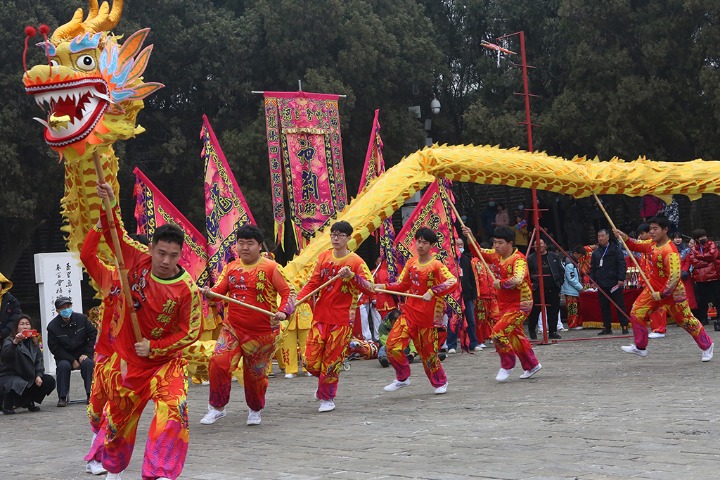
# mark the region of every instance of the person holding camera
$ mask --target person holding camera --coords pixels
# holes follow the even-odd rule
[[[97,334],[97,330],[84,314],[73,312],[71,297],[61,296],[55,302],[55,307],[58,315],[50,321],[47,327],[48,336],[47,340],[48,346],[56,361],[57,390],[59,398],[57,407],[67,407],[70,384],[70,374],[72,370],[80,370],[84,383],[88,403],[89,403],[94,365],[94,350]]]
[[[37,331],[32,329],[30,317],[25,314],[21,314],[17,324],[3,342],[0,352],[0,394],[3,398],[2,410],[5,415],[14,414],[17,407],[26,408],[32,412],[40,411],[39,403],[55,389],[55,378],[44,373],[43,356],[38,344],[38,336]]]

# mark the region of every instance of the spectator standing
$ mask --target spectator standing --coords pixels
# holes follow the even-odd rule
[[[55,380],[52,376],[45,374],[42,352],[38,346],[38,340],[37,331],[32,330],[30,317],[22,313],[10,333],[4,340],[0,352],[0,394],[3,398],[2,410],[5,415],[14,414],[17,407],[26,408],[33,413],[40,410],[39,404],[55,389]]]
[[[504,204],[497,204],[497,213],[495,217],[494,227],[505,227],[509,226],[510,220],[508,212],[505,208]]]
[[[690,254],[692,270],[691,277],[694,283],[699,315],[698,320],[704,325],[708,325],[708,303],[712,302],[716,308],[720,306],[720,272],[717,265],[718,259],[718,250],[716,245],[713,241],[708,239],[707,232],[703,229],[695,229],[692,236],[695,240],[695,244],[692,248]]]
[[[697,317],[698,306],[690,273],[692,269],[690,255],[691,249],[687,244],[683,242],[683,235],[678,231],[672,236],[672,240],[676,247],[680,256],[681,262],[681,280],[685,289],[687,300],[693,314]]]
[[[483,211],[481,215],[482,226],[486,236],[488,238],[492,237],[494,229],[494,225],[496,216],[498,212],[497,205],[494,199],[490,198],[486,208]]]
[[[600,229],[597,234],[598,246],[592,253],[590,265],[590,277],[606,295],[598,291],[598,299],[600,304],[603,320],[604,328],[598,335],[612,334],[612,321],[610,300],[606,296],[610,297],[617,306],[625,311],[623,292],[626,274],[626,264],[621,246],[615,240],[611,241],[608,229]],[[622,315],[618,311],[618,318],[621,325],[623,334],[627,334],[629,322],[626,315]]]
[[[536,252],[532,251],[527,258],[527,262],[531,280],[534,305],[529,316],[528,331],[531,339],[537,339],[537,320],[540,313],[540,295],[538,275],[543,275],[544,296],[547,307],[547,317],[548,337],[552,339],[561,339],[557,331],[557,322],[560,306],[560,291],[564,282],[565,272],[559,257],[556,253],[548,251],[545,240],[539,239],[542,269],[539,274]]]
[[[582,329],[582,317],[579,308],[579,297],[582,290],[583,286],[580,280],[580,274],[578,269],[569,258],[564,264],[564,282],[560,293],[565,296],[568,318],[568,328],[572,330],[578,330]],[[578,263],[585,254],[585,247],[581,245],[577,245],[570,254],[575,263]]]
[[[67,406],[70,383],[70,374],[72,370],[80,370],[84,383],[88,404],[90,397],[94,364],[94,347],[98,331],[85,315],[73,311],[72,307],[73,303],[70,297],[60,296],[55,302],[55,307],[58,315],[51,320],[47,327],[48,335],[47,339],[48,347],[56,360],[56,374],[59,400],[57,406],[62,407]]]
[[[515,246],[522,254],[526,254],[528,247],[529,237],[528,228],[528,224],[527,220],[520,215],[516,215],[514,229],[515,227]]]
[[[663,214],[667,217],[670,224],[670,235],[671,237],[679,230],[680,214],[679,206],[676,199],[676,196],[673,196],[671,202],[664,207]]]
[[[13,287],[13,283],[0,272],[0,341],[8,336],[15,327],[22,313],[20,302],[8,291]]]
[[[479,345],[479,341],[476,335],[475,311],[474,306],[478,294],[474,272],[472,265],[471,258],[465,250],[463,238],[456,238],[455,243],[459,254],[458,259],[460,270],[460,281],[461,291],[464,307],[464,315],[466,322],[466,331],[469,341],[469,352],[481,351],[484,347]],[[456,332],[450,328],[448,330],[447,345],[448,353],[456,353],[458,334],[460,327],[459,325]]]

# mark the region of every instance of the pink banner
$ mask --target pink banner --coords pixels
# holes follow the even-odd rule
[[[376,108],[364,166],[359,185],[358,194],[362,192],[370,182],[381,175],[385,170],[384,158],[382,153],[383,145],[380,134],[379,113],[379,109]]]
[[[434,181],[430,186],[406,222],[403,228],[397,235],[395,246],[403,263],[412,256],[417,254],[414,237],[418,229],[422,227],[430,228],[437,236],[438,242],[432,251],[436,258],[445,264],[452,274],[459,278],[459,264],[454,239],[458,237],[451,222],[447,203],[449,199],[444,188],[439,187],[438,181]],[[453,326],[462,319],[462,302],[460,288],[444,298],[452,311],[450,321]]]
[[[211,282],[215,282],[230,259],[236,257],[236,234],[237,228],[248,223],[256,224],[248,205],[231,170],[207,117],[203,114],[203,124],[200,137],[203,143],[203,148],[201,153],[205,166],[205,200],[207,243],[207,267]]]
[[[282,189],[284,175],[286,184],[291,219],[295,227],[295,239],[299,248],[304,247],[314,235],[315,231],[326,226],[347,203],[347,195],[344,174],[338,105],[338,96],[303,92],[265,92],[266,124],[276,236],[282,242],[282,227],[285,217]]]
[[[179,264],[188,271],[199,286],[203,286],[207,283],[208,275],[206,270],[207,258],[207,242],[203,236],[177,209],[137,167],[133,172],[136,176],[134,194],[136,201],[135,217],[137,221],[137,233],[146,235],[151,238],[156,228],[165,224],[175,224],[185,232],[185,239]]]

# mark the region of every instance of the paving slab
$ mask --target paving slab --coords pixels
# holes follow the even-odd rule
[[[494,381],[500,362],[491,347],[477,354],[451,354],[444,363],[450,385],[446,395],[434,395],[420,364],[412,364],[412,385],[393,393],[384,392],[382,387],[393,380],[393,369],[383,369],[376,361],[352,361],[350,370],[341,373],[336,411],[319,414],[313,396],[316,386],[315,378],[284,379],[276,365],[277,378],[271,378],[261,426],[245,426],[247,412],[241,386],[234,382],[228,416],[210,426],[198,424],[207,406],[208,386],[190,385],[189,396],[191,429],[189,454],[181,478],[194,480],[281,479],[285,480],[346,479],[526,479],[533,480],[676,479],[715,478],[719,459],[720,417],[717,410],[720,357],[702,364],[701,353],[690,336],[677,327],[669,326],[667,338],[650,340],[648,358],[623,353],[619,348],[632,342],[632,337],[596,340],[594,330],[562,332],[563,341],[534,348],[544,368],[532,379],[520,380],[519,364],[506,384]],[[84,404],[58,408],[52,395],[35,414],[20,409],[14,416],[0,416],[0,470],[4,479],[91,479],[82,460],[91,440]],[[153,410],[149,405],[140,422],[135,453],[123,479],[139,479],[144,443]],[[80,377],[73,376],[72,397],[82,398]],[[720,332],[707,332],[716,340]]]

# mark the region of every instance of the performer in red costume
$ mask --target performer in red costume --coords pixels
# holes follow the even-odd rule
[[[117,323],[120,312],[118,303],[122,295],[118,269],[110,267],[101,262],[97,255],[99,242],[102,237],[102,226],[99,220],[97,225],[88,232],[80,253],[80,258],[88,273],[102,297],[97,340],[95,346],[95,366],[93,374],[92,387],[87,411],[93,433],[93,437],[90,450],[84,458],[87,462],[86,471],[97,476],[107,472],[102,466],[102,457],[106,431],[106,419],[102,412],[110,395],[115,393],[108,390],[108,383],[111,372],[111,364],[110,360],[114,352],[110,340],[110,333],[112,329],[117,329]]]
[[[289,317],[294,311],[294,293],[284,276],[282,269],[276,262],[261,255],[264,238],[259,228],[253,225],[244,225],[237,229],[237,250],[240,258],[226,265],[213,289],[205,287],[202,291],[210,299],[213,293],[228,296],[234,299],[275,313],[272,318],[267,315],[233,303],[229,303],[229,308],[209,365],[210,393],[208,412],[202,420],[201,424],[210,424],[227,415],[225,407],[229,401],[231,386],[231,372],[242,357],[244,393],[249,410],[247,425],[256,425],[261,423],[261,411],[265,406],[265,395],[268,385],[267,366],[275,350],[275,339],[279,332],[279,322]],[[280,298],[279,308],[277,302],[278,294]]]
[[[431,384],[435,389],[435,394],[443,394],[447,391],[448,381],[437,354],[438,348],[438,330],[434,327],[442,325],[442,318],[445,301],[441,297],[450,293],[458,287],[457,278],[452,275],[445,265],[434,257],[431,250],[438,240],[434,232],[428,228],[421,226],[414,235],[417,256],[409,259],[396,282],[375,287],[392,291],[421,295],[422,299],[411,297],[400,307],[402,313],[391,329],[386,344],[387,357],[394,370],[397,378],[383,389],[391,393],[410,384],[410,372],[409,362],[404,352],[411,339],[421,359],[425,372]]]
[[[333,248],[320,254],[310,279],[298,294],[300,300],[339,273],[341,278],[327,286],[319,292],[314,309],[312,326],[307,340],[305,358],[307,371],[318,378],[318,387],[314,397],[320,402],[319,412],[328,412],[335,409],[334,399],[337,393],[339,375],[351,336],[357,308],[357,302],[359,291],[369,295],[373,293],[372,275],[365,263],[359,256],[349,250],[347,246],[353,231],[352,227],[348,222],[340,221],[331,226],[331,241]]]
[[[478,297],[475,302],[476,334],[478,342],[484,345],[485,341],[491,338],[493,326],[500,317],[500,312],[497,300],[497,294],[493,285],[494,279],[493,273],[489,271],[478,258],[473,258],[471,262],[476,272],[475,278]]]
[[[542,368],[535,355],[530,343],[526,338],[523,328],[523,323],[532,309],[533,301],[526,259],[514,246],[515,233],[511,227],[497,227],[494,232],[493,250],[487,249],[476,250],[476,242],[472,242],[474,255],[482,255],[491,268],[499,272],[499,279],[494,279],[494,286],[497,292],[498,303],[501,314],[492,331],[492,338],[501,361],[501,367],[496,377],[497,382],[507,381],[516,363],[515,356],[519,358],[524,371],[519,378],[524,379],[530,378]],[[472,238],[472,232],[466,226],[463,230],[465,237]]]
[[[653,292],[648,288],[644,289],[634,303],[630,314],[635,344],[621,347],[623,351],[645,357],[647,353],[648,335],[646,323],[649,313],[660,307],[664,308],[677,324],[691,334],[702,352],[701,361],[706,362],[713,358],[713,343],[700,322],[693,316],[686,299],[685,290],[681,280],[681,266],[680,257],[675,246],[670,241],[668,235],[669,223],[666,217],[652,217],[648,222],[650,226],[650,240],[640,241],[631,239],[624,233],[618,230],[614,231],[616,237],[624,239],[631,251],[650,254],[648,279]]]
[[[184,232],[173,224],[162,225],[155,230],[150,248],[146,250],[125,236],[117,218],[117,209],[114,209],[116,231],[121,240],[122,255],[127,269],[133,304],[123,306],[123,311],[117,323],[112,325],[108,333],[112,347],[116,353],[112,358],[108,390],[116,394],[108,400],[105,411],[107,416],[107,433],[104,446],[102,465],[108,471],[107,480],[116,480],[129,463],[134,445],[138,421],[147,402],[151,400],[156,404],[155,413],[147,438],[142,471],[142,479],[176,479],[181,473],[187,453],[189,439],[187,397],[186,362],[181,355],[181,350],[197,340],[202,318],[201,296],[189,273],[178,265],[184,240]],[[143,339],[139,341],[135,339],[130,316],[131,309],[135,310]],[[115,202],[111,187],[105,183],[98,185],[98,194]],[[104,211],[101,215],[107,243],[112,246],[112,241]]]

